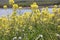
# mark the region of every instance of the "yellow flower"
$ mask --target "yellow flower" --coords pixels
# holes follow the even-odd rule
[[[57,11],[58,11],[59,14],[60,12],[60,8],[59,7]]]
[[[11,30],[6,30],[4,34],[4,35],[8,35],[10,31]]]
[[[60,28],[60,25],[58,25],[58,28]]]
[[[6,21],[7,23],[8,19],[6,17],[2,17],[2,21]]]
[[[57,8],[59,6],[55,5],[54,4],[54,8]]]
[[[32,30],[32,26],[29,26],[29,29]]]
[[[19,9],[22,9],[22,6],[20,6]]]
[[[54,5],[54,8],[52,10],[53,12],[57,12],[57,5]]]
[[[4,5],[3,8],[6,9],[7,9],[7,5]]]
[[[38,8],[38,6],[36,2],[34,2],[31,6],[31,8],[35,9],[33,8]]]
[[[23,16],[19,16],[18,19],[21,19],[19,20],[23,19]]]
[[[14,10],[18,9],[18,4],[13,4],[13,8]]]
[[[59,26],[58,24],[57,29],[60,30],[60,25]]]
[[[25,14],[24,12],[24,16],[27,18],[29,18],[29,17],[31,13],[30,12],[26,12]]]
[[[41,10],[37,9],[32,11],[36,12],[34,13],[40,13],[40,11]]]
[[[35,22],[35,19],[33,15],[31,18],[32,23],[33,22]]]
[[[43,18],[42,21],[47,21],[47,18]]]
[[[46,10],[48,10],[48,7],[46,7]]]
[[[46,14],[50,13],[49,12],[48,9],[43,8],[41,12],[41,13]]]
[[[60,19],[57,19],[57,23],[58,21],[59,23]]]
[[[21,26],[23,24],[23,20],[20,20],[19,24],[20,23]]]
[[[0,22],[2,19],[3,18],[0,18]]]
[[[9,4],[12,4],[10,5],[14,4],[14,0],[9,0]]]
[[[39,16],[36,14],[34,14],[34,18],[37,19],[38,19]]]
[[[52,12],[56,12],[57,11],[55,7],[54,9],[53,7]]]
[[[54,24],[54,22],[50,22],[48,23]]]
[[[11,30],[6,30],[6,33],[9,33],[10,31]]]
[[[37,24],[39,24],[39,21],[37,21]]]
[[[37,16],[40,16],[42,14],[38,13],[37,12]]]
[[[55,16],[54,14],[49,14],[49,18],[51,18]]]

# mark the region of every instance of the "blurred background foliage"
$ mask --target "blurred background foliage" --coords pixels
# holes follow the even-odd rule
[[[28,6],[32,4],[33,2],[37,2],[37,4],[41,6],[44,6],[49,5],[47,6],[51,5],[55,5],[55,4],[59,5],[60,4],[60,0],[14,0],[16,4],[17,3],[19,5],[24,6]],[[0,7],[1,7],[5,4],[6,4],[10,7],[9,3],[7,2],[10,0],[2,0],[4,1],[0,0]]]

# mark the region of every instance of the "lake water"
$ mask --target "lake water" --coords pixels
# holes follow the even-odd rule
[[[7,10],[0,8],[0,18],[1,16],[12,15],[10,14],[14,11],[10,8],[6,9]],[[31,12],[33,11],[30,9],[20,9],[22,10],[17,10],[18,15],[20,13]],[[52,8],[50,8],[48,9],[50,13],[52,12]]]

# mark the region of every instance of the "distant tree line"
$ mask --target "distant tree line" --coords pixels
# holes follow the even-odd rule
[[[18,1],[14,2],[16,3],[23,6],[30,6],[33,2],[37,2],[38,5],[42,6],[49,5],[47,6],[52,5],[59,5],[60,4],[60,0],[20,0],[22,1]]]
[[[25,7],[25,6],[29,6],[34,2],[38,2],[36,3],[40,6],[44,6],[48,5],[46,6],[52,5],[56,5],[54,4],[59,5],[60,5],[60,0],[15,0],[15,4],[16,2],[17,4]],[[0,7],[1,7],[5,4],[7,4],[10,8],[10,4],[9,6],[8,1],[6,0],[7,2],[2,2],[5,0],[2,1],[0,0],[1,2],[0,3]]]

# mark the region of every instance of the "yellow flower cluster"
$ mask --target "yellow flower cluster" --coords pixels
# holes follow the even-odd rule
[[[54,5],[54,7],[52,11],[55,12],[57,11],[57,5]]]
[[[19,9],[22,9],[22,6],[20,6]]]
[[[13,8],[14,10],[18,9],[18,4],[13,4]]]
[[[4,5],[3,8],[6,9],[7,9],[7,5]]]
[[[13,5],[14,4],[14,0],[9,0],[9,4]]]
[[[34,2],[31,6],[31,8],[36,9],[34,8],[38,8],[38,6],[36,2]]]
[[[9,15],[9,17],[2,17],[0,18],[0,36],[3,36],[5,39],[2,39],[0,38],[1,40],[9,40],[9,39],[7,39],[8,37],[11,38],[10,40],[12,39],[12,37],[14,37],[14,36],[20,36],[23,35],[23,34],[27,36],[25,36],[23,37],[23,40],[32,40],[33,39],[34,40],[37,35],[41,33],[42,34],[44,35],[47,36],[47,39],[44,40],[51,40],[52,39],[52,40],[55,40],[55,39],[53,39],[53,37],[50,38],[50,37],[47,36],[49,34],[49,36],[52,36],[52,35],[50,35],[50,34],[53,34],[55,36],[53,33],[56,33],[56,30],[55,29],[57,28],[58,34],[60,32],[59,30],[60,30],[60,25],[59,25],[59,22],[60,22],[60,16],[59,15],[60,15],[60,8],[57,9],[57,5],[54,6],[54,8],[52,9],[53,11],[52,14],[48,11],[48,7],[42,8],[42,10],[41,11],[38,9],[38,6],[35,1],[31,6],[32,13],[31,12],[27,12],[21,15],[17,15],[16,11],[19,8],[21,9],[22,7],[19,7],[18,4],[14,4],[14,0],[9,0],[9,2],[10,4],[13,4],[13,7],[12,7],[15,10],[13,12],[11,15]],[[7,7],[5,4],[4,7],[6,9]],[[25,39],[25,37],[28,37],[29,39]],[[5,36],[7,36],[7,38]],[[32,39],[30,39],[31,37]],[[56,21],[59,21],[59,22]],[[59,28],[59,29],[58,28]],[[52,31],[51,31],[52,30]],[[50,33],[51,32],[51,33]],[[4,33],[4,34],[3,34]],[[49,34],[50,33],[50,34]],[[44,37],[44,36],[43,36]],[[30,37],[30,38],[29,38]],[[34,38],[34,39],[33,38]],[[57,38],[56,39],[57,39]]]

